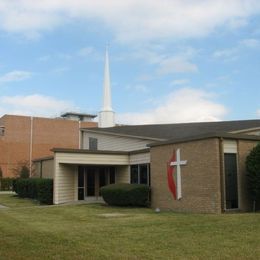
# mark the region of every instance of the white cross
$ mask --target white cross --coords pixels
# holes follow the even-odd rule
[[[178,166],[176,167],[177,169],[177,198],[178,200],[182,198],[181,181],[181,170],[180,166],[182,165],[186,165],[187,164],[187,160],[185,160],[181,161],[180,156],[180,151],[179,147],[176,151],[176,161],[170,163],[170,166]]]

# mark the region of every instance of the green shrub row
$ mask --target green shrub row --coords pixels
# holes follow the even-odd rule
[[[101,188],[101,194],[105,202],[110,205],[119,206],[132,206],[145,207],[149,206],[150,200],[150,190],[149,186],[141,184],[110,184],[112,185],[108,185]]]
[[[53,202],[53,180],[51,179],[33,178],[23,179],[21,178],[16,180],[14,186],[14,190],[18,195],[19,197],[24,198],[29,198],[38,200],[40,203],[47,204],[52,204]]]
[[[0,190],[3,191],[12,191],[13,187],[13,184],[14,178],[7,177],[5,178],[0,178]]]

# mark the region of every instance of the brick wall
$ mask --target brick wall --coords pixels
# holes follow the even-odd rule
[[[238,188],[239,204],[239,208],[243,211],[251,211],[252,209],[252,202],[249,195],[247,187],[246,174],[246,166],[245,164],[246,158],[252,149],[257,145],[257,141],[249,141],[239,140],[238,143]]]
[[[29,161],[30,157],[31,122],[31,118],[26,116],[18,116],[6,115],[1,118],[0,123],[5,126],[5,135],[0,138],[0,167],[2,168],[4,177],[13,176],[13,169],[18,167],[19,164],[24,161]],[[50,149],[54,147],[67,148],[79,148],[79,121],[35,117],[33,118],[32,153],[32,159],[52,155]],[[81,122],[80,127],[95,127],[98,125],[94,122]]]
[[[177,211],[200,212],[217,213],[221,212],[220,164],[219,153],[219,140],[216,138],[177,144],[160,146],[151,148],[151,177],[152,199],[152,207],[154,208],[169,209]],[[173,150],[179,148],[180,148],[181,158],[183,160],[187,160],[187,165],[181,166],[182,184],[182,199],[178,201],[174,199],[168,188],[167,177],[167,163],[172,156]]]

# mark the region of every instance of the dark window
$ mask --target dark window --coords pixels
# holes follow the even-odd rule
[[[137,184],[139,183],[138,179],[139,181],[138,166],[139,165],[131,165],[131,184]]]
[[[78,168],[78,200],[84,200],[84,167],[80,166]]]
[[[109,182],[110,184],[114,184],[115,182],[115,167],[110,167],[109,170]]]
[[[140,179],[139,183],[142,184],[148,184],[148,168],[146,164],[144,165],[140,165],[139,168],[140,173],[139,176],[140,174]]]
[[[93,168],[88,168],[87,171],[87,188],[86,195],[89,196],[95,196],[95,169]]]
[[[225,187],[226,205],[226,209],[233,209],[238,208],[238,196],[237,177],[237,158],[236,154],[226,153],[224,155],[225,176]]]
[[[140,165],[131,165],[131,183],[134,184],[145,184],[149,185],[149,164],[142,164]]]
[[[5,128],[4,127],[0,127],[0,136],[4,136],[5,132]]]
[[[100,168],[99,171],[99,187],[102,187],[106,185],[106,173],[105,168]]]
[[[96,138],[89,137],[89,150],[97,150],[98,148],[98,139]]]

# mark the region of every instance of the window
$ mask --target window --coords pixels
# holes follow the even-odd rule
[[[96,150],[98,149],[97,145],[98,147],[98,139],[96,138],[89,137],[89,150]]]
[[[110,167],[109,170],[109,182],[110,184],[114,184],[115,182],[115,167]]]
[[[226,205],[226,209],[234,209],[238,208],[238,192],[237,173],[237,155],[234,153],[225,153],[224,156],[225,176],[225,187]]]
[[[149,180],[150,182],[150,169],[149,171],[150,165],[148,164],[141,164],[139,165],[131,165],[131,184],[145,184],[150,185]]]
[[[4,136],[5,132],[5,128],[4,127],[0,127],[0,136]]]

